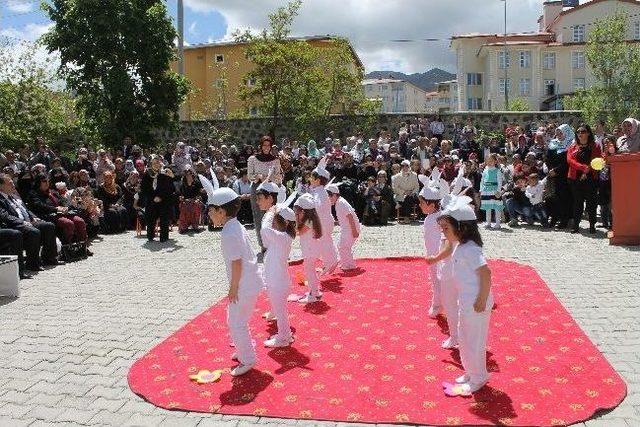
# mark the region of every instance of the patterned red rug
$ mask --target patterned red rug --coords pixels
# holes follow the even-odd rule
[[[458,352],[444,350],[439,346],[446,334],[446,320],[430,320],[426,314],[430,298],[426,264],[419,258],[359,259],[360,270],[350,274],[340,273],[323,280],[323,301],[306,306],[290,302],[291,323],[295,330],[296,342],[291,348],[266,349],[260,344],[275,330],[260,317],[269,308],[266,298],[259,299],[252,325],[260,362],[248,375],[235,379],[228,374],[232,353],[226,328],[225,301],[219,302],[187,324],[135,363],[129,373],[129,383],[132,390],[153,404],[168,409],[288,418],[360,422],[445,425],[464,424],[551,425],[570,424],[588,419],[598,411],[616,407],[626,396],[626,385],[531,267],[501,260],[491,261],[496,303],[491,321],[488,357],[492,377],[488,385],[472,397],[445,397],[441,383],[462,375]],[[189,377],[204,369],[224,371],[218,383],[198,384]],[[302,266],[292,264],[294,282]],[[300,293],[305,289],[294,283],[291,291]]]

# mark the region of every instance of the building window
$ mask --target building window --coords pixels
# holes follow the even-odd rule
[[[468,110],[482,110],[482,98],[468,98],[467,103]]]
[[[585,68],[585,56],[584,52],[580,51],[574,51],[576,52],[572,52],[572,68],[575,69],[581,69]]]
[[[259,114],[259,110],[258,107],[251,107],[249,113],[250,116],[254,117],[258,115]]]
[[[222,54],[216,54],[215,57],[215,63],[224,63],[224,55]]]
[[[573,87],[574,91],[582,90],[585,89],[585,78],[574,78],[573,81]]]
[[[520,51],[519,53],[519,57],[520,67],[523,68],[528,68],[530,67],[531,59],[531,52],[529,51]]]
[[[640,21],[635,21],[634,24],[634,40],[640,40]]]
[[[555,87],[555,80],[551,79],[552,80],[544,80],[544,95],[547,96],[551,96],[555,95],[556,92]]]
[[[548,52],[543,54],[543,68],[548,70],[553,69],[555,69],[556,65],[556,53],[554,52]]]
[[[508,51],[499,51],[497,52],[498,58],[498,66],[500,69],[504,69],[509,67],[510,65],[510,56]]]
[[[519,88],[519,92],[520,96],[523,96],[527,97],[531,95],[531,79],[525,78],[521,79],[520,78]]]
[[[572,27],[573,33],[573,42],[577,43],[581,43],[585,42],[585,25],[577,25]]]
[[[505,79],[503,78],[502,77],[499,81],[499,93],[500,95],[504,95],[505,93]],[[511,79],[506,79],[506,88],[509,94],[511,91]]]
[[[468,73],[467,76],[467,85],[472,86],[478,86],[482,85],[482,74],[478,73]]]

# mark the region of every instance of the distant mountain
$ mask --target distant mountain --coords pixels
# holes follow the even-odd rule
[[[408,81],[428,92],[435,91],[435,84],[439,82],[452,80],[456,79],[456,75],[440,69],[439,68],[435,68],[423,73],[416,73],[408,75],[400,72],[388,71],[374,71],[366,75],[365,78],[371,79],[390,78]]]

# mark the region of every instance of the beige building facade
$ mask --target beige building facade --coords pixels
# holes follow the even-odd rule
[[[578,90],[587,88],[595,82],[588,66],[585,54],[586,41],[595,22],[620,10],[628,16],[627,40],[640,42],[640,2],[633,0],[591,0],[575,7],[565,8],[562,1],[547,1],[543,3],[542,14],[538,20],[538,31],[534,33],[486,34],[453,35],[451,47],[456,54],[458,89],[458,111],[487,110],[499,111],[505,109],[505,90],[510,100],[521,99],[527,102],[531,110],[553,110],[562,108],[561,98]]]
[[[387,79],[367,79],[362,82],[365,97],[369,99],[381,101],[380,113],[387,113],[426,112],[426,91],[411,83],[403,80],[389,78]]]

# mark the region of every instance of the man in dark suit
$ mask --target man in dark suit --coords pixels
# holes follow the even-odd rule
[[[15,188],[13,181],[6,174],[0,174],[0,223],[6,228],[18,231],[22,234],[26,256],[25,268],[32,271],[43,271],[42,265],[59,265],[64,263],[57,259],[56,232],[54,223],[42,221],[26,208],[22,200],[14,196]],[[40,247],[42,247],[42,257],[40,257]]]
[[[32,277],[25,273],[24,259],[23,254],[23,241],[22,234],[18,231],[15,230],[2,228],[3,226],[0,219],[0,255],[14,255],[18,256],[19,270],[20,279],[29,279]]]

